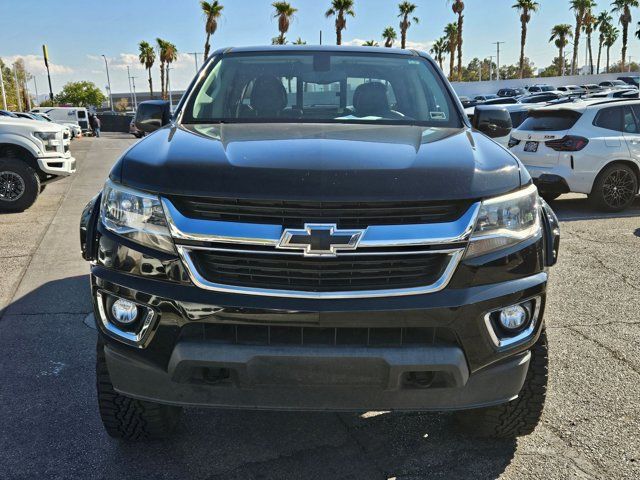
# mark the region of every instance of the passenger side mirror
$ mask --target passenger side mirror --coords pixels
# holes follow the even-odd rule
[[[489,106],[476,106],[473,118],[473,128],[477,130],[491,138],[497,138],[506,137],[510,135],[513,128],[510,113],[504,108],[500,108]]]
[[[141,102],[138,106],[135,118],[135,125],[138,130],[147,133],[151,133],[168,124],[171,116],[169,102],[158,100],[150,100],[152,101]]]

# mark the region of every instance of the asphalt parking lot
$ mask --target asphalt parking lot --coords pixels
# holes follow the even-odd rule
[[[640,478],[640,199],[623,215],[601,215],[593,213],[583,196],[564,196],[554,206],[562,221],[562,245],[559,265],[551,273],[550,298],[546,317],[550,343],[550,383],[544,420],[533,435],[517,440],[491,441],[470,439],[452,431],[451,414],[358,414],[247,412],[188,409],[174,439],[143,444],[119,443],[105,435],[98,415],[94,390],[95,331],[84,323],[91,310],[88,283],[88,265],[80,258],[77,226],[82,207],[98,191],[115,159],[135,140],[127,135],[106,134],[100,139],[84,138],[71,144],[80,168],[75,176],[49,186],[33,208],[21,214],[0,215],[0,475],[4,479],[34,478],[271,479],[389,479],[458,478],[493,479]]]

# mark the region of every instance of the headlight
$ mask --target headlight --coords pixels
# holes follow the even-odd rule
[[[476,223],[465,258],[472,258],[517,244],[525,240],[536,237],[541,236],[541,228],[539,198],[537,188],[532,185],[523,190],[503,196],[490,199],[483,202],[480,209]]]
[[[157,196],[152,195],[115,184],[108,180],[103,191],[101,205],[101,220],[103,224],[109,231],[145,246],[173,253],[175,249],[160,200]]]
[[[34,132],[33,135],[38,138],[44,142],[55,141],[56,139],[56,133],[54,132]]]

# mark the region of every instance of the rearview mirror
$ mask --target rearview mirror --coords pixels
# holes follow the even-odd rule
[[[168,124],[171,116],[169,102],[158,100],[153,100],[149,101],[141,102],[138,106],[135,118],[135,125],[138,130],[146,133],[150,133]]]
[[[504,108],[489,106],[476,106],[473,118],[473,128],[477,130],[491,138],[497,138],[506,137],[510,135],[513,128],[511,117],[508,111]]]

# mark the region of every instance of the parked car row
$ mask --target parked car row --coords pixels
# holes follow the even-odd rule
[[[490,121],[474,118],[482,115],[476,111],[472,118],[475,125],[504,146],[505,140],[509,136],[506,146],[526,167],[544,198],[550,202],[562,194],[571,192],[587,194],[595,209],[610,212],[619,212],[631,206],[639,192],[640,186],[640,100],[636,94],[635,98],[614,97],[590,98],[541,105],[509,105],[496,107],[479,105],[476,110],[485,111],[494,116],[494,120]]]
[[[0,213],[22,211],[30,207],[36,200],[47,184],[74,173],[76,169],[76,160],[70,153],[71,128],[58,124],[45,115],[39,113],[29,114],[0,111]]]

